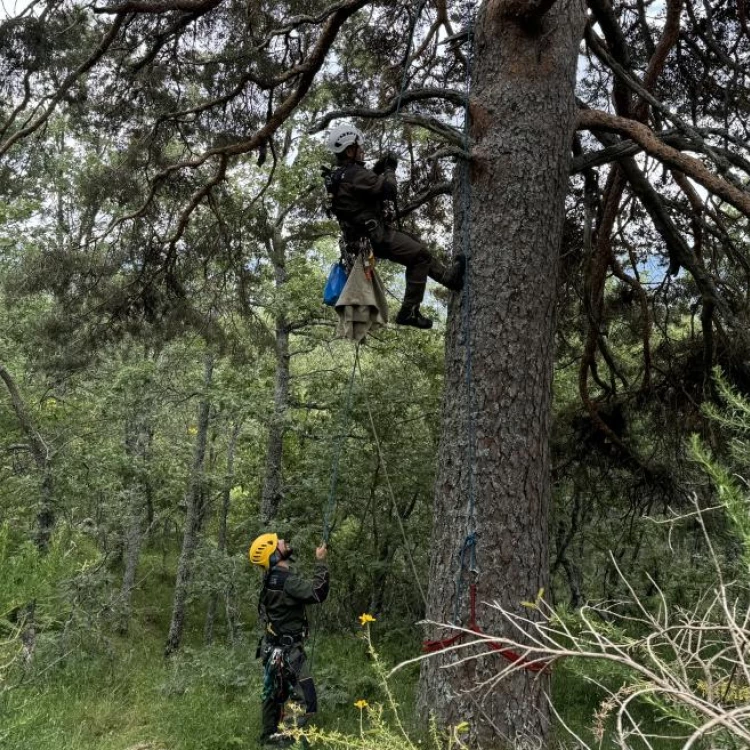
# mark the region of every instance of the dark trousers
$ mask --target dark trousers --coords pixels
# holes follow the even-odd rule
[[[403,303],[405,307],[419,306],[424,296],[428,276],[442,284],[446,277],[446,271],[443,265],[433,257],[428,248],[417,238],[409,233],[390,227],[384,227],[380,238],[376,241],[371,237],[371,242],[375,256],[403,265],[406,269],[406,286]]]
[[[317,712],[317,695],[313,679],[308,664],[306,654],[301,643],[289,647],[286,657],[294,676],[294,684],[292,689],[293,697],[305,706],[305,717]],[[276,732],[282,718],[284,703],[280,703],[271,696],[262,702],[262,737],[267,737]],[[263,663],[266,664],[273,647],[264,649]]]

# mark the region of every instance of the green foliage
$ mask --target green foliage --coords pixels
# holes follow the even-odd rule
[[[65,615],[59,608],[64,600],[61,596],[61,590],[65,583],[76,578],[83,578],[100,562],[100,556],[92,540],[83,534],[62,530],[54,535],[48,551],[44,554],[33,544],[22,536],[13,532],[8,524],[0,525],[0,616],[6,617],[33,601],[48,617],[57,619]]]

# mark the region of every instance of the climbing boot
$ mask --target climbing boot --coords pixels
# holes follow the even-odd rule
[[[270,735],[263,737],[261,741],[264,746],[278,748],[284,748],[289,747],[295,743],[295,741],[293,737],[282,732],[277,732]]]
[[[415,327],[421,329],[428,329],[432,328],[433,322],[428,318],[422,315],[419,309],[419,305],[410,305],[412,306],[403,305],[397,314],[395,322],[399,325]]]
[[[439,283],[448,289],[454,291],[460,291],[463,287],[466,268],[466,256],[462,253],[456,256],[450,268],[447,270],[441,265],[431,268],[430,272],[430,276]]]

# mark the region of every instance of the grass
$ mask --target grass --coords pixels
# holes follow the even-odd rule
[[[40,639],[35,664],[18,687],[0,694],[0,747],[15,750],[227,750],[257,747],[260,725],[261,667],[254,657],[256,638],[251,632],[236,646],[202,644],[202,617],[200,611],[193,616],[180,653],[168,661],[162,656],[171,604],[172,576],[156,557],[144,559],[142,587],[135,602],[131,631],[127,637],[105,635],[94,640],[90,632],[79,644],[67,644],[63,654],[59,638]],[[358,626],[353,621],[351,633],[330,634],[321,628],[310,645],[321,710],[317,724],[323,731],[358,734],[361,716],[354,701],[382,702],[383,695]],[[563,664],[556,666],[553,687],[555,702],[572,728],[594,746],[598,744],[591,733],[592,717],[605,694]],[[419,652],[416,629],[380,621],[372,626],[373,641],[382,661],[392,665]],[[418,667],[403,669],[390,686],[408,730],[418,722],[413,709]],[[565,743],[567,736],[561,728],[556,737]],[[253,619],[250,608],[246,620]]]
[[[188,649],[168,662],[162,658],[163,637],[161,633],[139,633],[137,637],[113,642],[110,657],[92,660],[75,655],[49,672],[32,675],[26,684],[6,694],[2,702],[3,725],[0,731],[0,746],[21,750],[124,750],[135,747],[152,750],[212,750],[253,747],[260,730],[261,668],[254,658],[254,644]],[[377,699],[378,689],[366,659],[362,642],[354,636],[317,637],[315,661],[322,710],[319,724],[322,728],[356,731],[359,713],[352,704],[359,698]],[[399,683],[400,700],[410,701],[413,684]]]
[[[202,645],[203,614],[194,602],[182,650],[170,660],[164,660],[163,651],[171,611],[173,574],[158,555],[145,555],[140,572],[141,587],[134,602],[134,615],[128,636],[84,633],[81,642],[62,645],[59,634],[39,638],[34,664],[16,688],[0,693],[0,747],[16,750],[220,750],[256,747],[260,729],[261,666],[255,658],[257,634],[249,631],[238,645]],[[358,727],[359,711],[352,705],[357,699],[377,700],[378,685],[367,658],[366,647],[353,620],[351,633],[333,634],[318,631],[312,655],[321,706],[320,727],[354,733]],[[413,638],[407,645],[402,634],[394,628],[382,638],[386,658],[393,664],[419,645]],[[416,669],[396,686],[399,701],[408,707],[413,700]],[[250,601],[244,621],[252,622],[254,612]],[[216,642],[223,638],[222,628],[217,625]]]

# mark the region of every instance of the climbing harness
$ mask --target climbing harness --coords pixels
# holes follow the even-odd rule
[[[349,165],[343,165],[334,169],[322,164],[321,171],[326,190],[324,209],[328,218],[336,218],[340,227],[339,243],[340,261],[346,269],[347,276],[351,271],[358,257],[362,257],[366,275],[368,279],[372,279],[372,271],[375,266],[375,258],[369,236],[359,227],[335,215],[333,208],[333,203]]]

